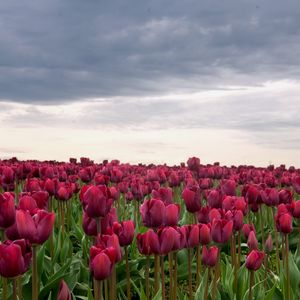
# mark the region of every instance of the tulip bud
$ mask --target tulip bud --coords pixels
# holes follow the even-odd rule
[[[133,221],[131,220],[127,220],[129,221],[124,221],[120,223],[116,222],[113,223],[113,229],[114,233],[118,236],[120,244],[120,246],[127,246],[131,244],[133,239],[134,235],[135,226]]]
[[[256,271],[257,270],[261,267],[264,257],[265,253],[257,250],[252,250],[248,255],[246,258],[246,265],[247,269]]]
[[[218,247],[214,246],[213,246],[208,249],[207,250],[206,246],[203,246],[202,251],[202,264],[205,266],[214,267],[217,263],[219,250]]]
[[[190,188],[185,188],[182,194],[182,197],[185,203],[187,211],[194,213],[200,210],[201,206],[201,200],[200,189],[196,187],[192,189]]]
[[[0,275],[7,278],[12,278],[21,275],[26,272],[29,267],[32,253],[29,244],[23,239],[20,240],[12,241],[6,241],[0,245]]]
[[[170,204],[165,207],[165,225],[168,226],[176,226],[179,220],[180,207],[179,204]]]
[[[158,254],[160,250],[159,240],[157,234],[151,229],[146,232],[142,234],[139,233],[137,236],[137,241],[138,249],[141,254],[146,255]]]
[[[277,215],[276,218],[276,226],[278,231],[283,233],[287,234],[292,232],[292,218],[290,214],[288,213],[283,213],[285,214]]]
[[[272,252],[273,246],[272,236],[273,235],[269,234],[267,240],[265,242],[265,251],[268,253]]]
[[[57,300],[72,300],[71,292],[70,291],[65,281],[63,280],[61,280],[59,288]]]
[[[254,231],[251,231],[248,237],[247,244],[250,250],[254,250],[258,249],[258,242],[255,234]]]
[[[233,227],[233,221],[229,221],[224,219],[219,219],[221,220],[214,219],[212,223],[211,234],[212,236],[212,240],[217,243],[227,243],[232,233]]]
[[[164,224],[165,218],[165,205],[161,200],[157,199],[153,199],[149,200],[145,200],[141,206],[140,208],[140,212],[142,216],[143,224],[148,227],[158,227]]]
[[[15,209],[14,198],[11,193],[7,192],[0,194],[0,228],[7,228],[11,226],[15,223],[15,216],[16,212]]]
[[[205,224],[199,224],[199,241],[201,245],[206,245],[210,243],[211,239],[211,230],[209,225]]]

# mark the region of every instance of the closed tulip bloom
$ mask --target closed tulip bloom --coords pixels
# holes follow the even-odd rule
[[[243,218],[244,218],[243,214],[241,210],[236,210],[233,214],[233,219],[232,217],[233,222],[233,226],[235,231],[240,231],[242,229],[243,225]]]
[[[137,236],[137,241],[138,249],[141,254],[146,255],[158,254],[160,251],[160,246],[158,237],[156,233],[151,229],[146,232],[142,234],[139,233]]]
[[[213,267],[217,264],[218,257],[218,253],[219,251],[218,247],[214,246],[213,246],[208,249],[207,248],[206,246],[203,246],[202,251],[202,263],[204,266]]]
[[[185,188],[182,194],[182,197],[185,203],[186,207],[186,208],[189,212],[194,213],[200,210],[201,206],[201,197],[199,188],[195,187],[197,188],[193,188],[193,190],[190,188]]]
[[[166,205],[168,204],[172,204],[173,202],[173,190],[171,188],[167,187],[168,188],[159,188],[157,191],[153,189],[151,194],[153,198],[162,200]]]
[[[278,231],[283,233],[288,234],[292,232],[292,218],[290,214],[288,213],[283,213],[285,214],[277,215],[276,218],[276,226]]]
[[[189,248],[193,248],[198,246],[199,244],[199,227],[197,224],[193,224],[191,225],[186,225],[182,226],[183,230],[184,228],[186,232],[186,247]]]
[[[221,208],[222,206],[222,196],[220,191],[216,190],[211,190],[208,195],[207,199],[208,205],[212,208]]]
[[[294,189],[297,194],[300,194],[300,176],[297,176],[293,178],[292,183]]]
[[[246,258],[246,265],[247,269],[256,271],[257,270],[261,267],[262,263],[263,262],[265,253],[257,250],[252,250],[248,255]]]
[[[24,195],[19,198],[19,207],[21,210],[28,211],[32,215],[36,214],[39,209],[36,202],[34,198],[28,195]]]
[[[273,245],[272,236],[273,235],[269,234],[267,240],[265,242],[265,251],[268,253],[272,252],[273,248]]]
[[[7,278],[11,278],[16,277],[25,273],[28,269],[30,264],[32,252],[30,247],[26,241],[24,239],[20,240],[12,241],[6,241],[0,245],[0,275]]]
[[[208,224],[210,221],[209,215],[210,211],[210,208],[207,206],[203,207],[200,207],[202,208],[198,211],[197,212],[197,218],[199,223],[201,223]]]
[[[83,212],[83,216],[82,225],[84,231],[86,235],[91,236],[97,236],[97,224],[95,219],[94,218],[90,218],[86,213],[87,212]]]
[[[34,216],[31,216],[29,212],[21,210],[17,210],[16,215],[16,219],[17,227],[20,237],[24,238],[29,240],[31,244],[43,244],[49,237],[53,229],[55,218],[55,214],[43,210],[39,210]]]
[[[152,228],[158,227],[164,224],[165,218],[165,205],[161,200],[157,199],[150,199],[152,200],[148,200],[144,201],[140,208],[140,212],[142,216],[142,220],[144,225],[148,227],[154,227]]]
[[[231,196],[235,196],[236,194],[236,182],[233,180],[230,179],[222,181],[221,186],[221,190],[224,195]]]
[[[90,250],[90,270],[92,274],[92,275],[95,279],[100,281],[101,280],[107,279],[111,275],[112,269],[115,263],[115,257],[116,253],[115,252],[116,250],[112,247],[111,247],[104,249],[98,248],[94,246],[92,246]]]
[[[131,244],[134,236],[135,226],[133,221],[131,220],[127,220],[129,221],[124,221],[120,223],[116,222],[113,223],[113,229],[114,233],[118,236],[120,244],[120,246],[127,246]]]
[[[160,245],[160,249],[159,254],[161,255],[165,255],[172,251],[173,250],[175,245],[179,245],[179,242],[180,236],[176,229],[175,229],[172,227],[162,227],[164,228],[160,228],[157,233]]]
[[[227,243],[232,233],[233,227],[233,221],[230,220],[230,221],[223,219],[219,219],[221,220],[214,219],[212,223],[211,233],[212,237],[212,240],[217,243]]]
[[[165,207],[165,225],[168,226],[175,226],[178,224],[180,212],[180,208],[179,204],[170,204]]]
[[[200,159],[196,157],[192,157],[188,159],[187,164],[188,168],[192,171],[196,171],[197,172],[199,170],[200,166]]]
[[[293,217],[297,218],[298,220],[300,217],[300,200],[296,201],[293,201],[292,204],[293,212],[292,210]]]
[[[121,259],[122,258],[122,254],[121,250],[118,236],[116,234],[112,233],[112,234],[98,236],[98,238],[96,244],[96,245],[99,243],[103,246],[107,248],[112,247],[115,249],[115,262],[119,262]]]
[[[206,245],[210,243],[211,241],[211,229],[209,225],[205,224],[199,224],[199,241],[201,245]]]
[[[277,189],[273,188],[268,188],[262,191],[261,192],[261,196],[264,203],[268,206],[276,206],[279,202],[279,195]]]
[[[292,202],[293,198],[293,192],[287,189],[283,189],[281,190],[280,190],[278,194],[279,196],[279,203],[282,203],[287,204]]]
[[[244,224],[242,228],[243,236],[244,234],[245,239],[248,239],[248,237],[251,231],[255,231],[253,232],[256,233],[255,228],[253,224]]]
[[[110,193],[108,189],[104,186],[96,187],[98,186],[91,186],[91,187],[87,189],[83,196],[84,200],[82,201],[87,204],[86,205],[85,210],[89,216],[94,218],[103,217],[110,211],[112,203],[112,199],[110,197]]]
[[[32,194],[33,199],[34,198],[39,209],[46,209],[47,207],[48,202],[49,198],[49,193],[46,191],[39,191]]]
[[[70,292],[69,288],[64,280],[61,280],[59,288],[57,300],[72,300],[71,292]]]
[[[258,249],[258,242],[255,234],[254,231],[251,231],[248,237],[247,244],[250,250],[254,250]]]
[[[222,210],[221,210],[214,208],[210,210],[209,214],[209,218],[210,222],[214,222],[212,221],[216,219],[217,220],[218,220],[222,218],[222,216],[221,211],[223,214]]]
[[[16,212],[15,209],[14,198],[11,193],[7,192],[0,194],[0,228],[4,229],[9,227],[13,225],[15,222],[15,216]]]

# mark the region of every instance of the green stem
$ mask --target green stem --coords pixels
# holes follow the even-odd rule
[[[18,278],[13,278],[13,300],[17,300],[18,299],[17,294],[18,296],[17,282]]]
[[[155,259],[154,270],[154,290],[155,294],[158,292],[159,288],[159,283],[160,271],[159,273],[160,265],[159,257],[156,253],[155,255]]]
[[[254,277],[254,272],[252,269],[250,272],[250,280],[249,295],[248,300],[252,300],[253,298],[253,293]]]
[[[162,290],[162,300],[165,300],[166,299],[165,294],[165,279],[164,264],[164,258],[165,257],[161,256],[161,274]]]
[[[127,247],[125,247],[125,251],[126,267],[126,275],[127,291],[127,299],[130,300],[131,300],[131,289],[130,274],[128,258],[128,252]]]
[[[209,299],[208,298],[208,291],[209,281],[209,277],[210,269],[206,270],[208,271],[207,273],[207,277],[205,286],[204,299],[205,300]]]
[[[265,245],[264,232],[263,212],[263,208],[262,203],[259,209],[260,215],[260,221],[261,233],[262,245],[262,249]]]
[[[178,268],[177,261],[177,252],[174,252],[174,262],[173,279],[173,287],[174,285],[173,294],[173,299],[176,300],[177,298],[177,272]]]
[[[149,270],[150,266],[148,265],[150,265],[149,260],[149,256],[146,256],[146,268],[145,273],[146,289],[146,296],[147,300],[150,300],[150,296],[149,283]]]
[[[97,235],[99,235],[100,234],[101,236],[101,219],[99,216],[97,219],[96,217],[97,229]]]
[[[8,289],[7,278],[3,277],[2,278],[2,298],[3,300],[7,300],[8,298],[7,299]]]
[[[191,268],[192,256],[192,249],[190,248],[188,248],[188,278],[189,294],[189,299],[192,300],[193,298],[192,281],[192,272]]]
[[[169,267],[169,281],[170,279],[169,288],[169,299],[172,300],[173,298],[173,269],[173,254],[171,251],[168,255]]]
[[[274,228],[274,233],[275,245],[276,251],[275,249],[276,257],[276,262],[277,274],[280,274],[280,263],[279,252],[278,235],[276,226],[275,213],[275,209],[276,208],[272,207],[272,213]]]
[[[32,248],[32,300],[38,300],[38,279],[37,262],[37,245],[33,245]]]
[[[200,244],[197,248],[196,261],[196,281],[197,287],[200,283],[200,279],[201,265],[201,246]]]
[[[288,234],[285,234],[285,248],[286,264],[286,270],[287,286],[287,300],[289,300],[291,299],[290,286],[290,282],[289,265],[289,247]]]

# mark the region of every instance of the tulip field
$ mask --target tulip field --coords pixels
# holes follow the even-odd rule
[[[0,255],[0,299],[38,299],[81,300],[150,299],[202,299],[246,300],[257,299],[273,300],[288,299],[300,299],[300,169],[283,165],[263,167],[245,166],[222,166],[218,163],[203,165],[198,157],[191,157],[187,162],[174,166],[148,164],[126,164],[116,160],[96,163],[87,158],[76,159],[71,158],[69,162],[45,161],[20,161],[15,158],[0,161],[0,228],[1,232]]]

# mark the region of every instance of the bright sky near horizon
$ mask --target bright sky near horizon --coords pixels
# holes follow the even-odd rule
[[[300,2],[292,0],[284,1],[216,1],[214,5],[209,1],[152,0],[146,3],[137,0],[112,2],[68,0],[64,1],[44,1],[30,0],[23,3],[16,0],[0,2],[0,159],[15,156],[21,159],[49,159],[66,160],[70,157],[87,156],[97,161],[105,159],[119,159],[123,162],[136,162],[178,164],[191,156],[199,156],[204,164],[219,161],[223,164],[253,164],[266,167],[269,163],[300,166],[300,55]]]

